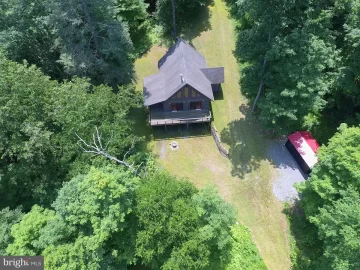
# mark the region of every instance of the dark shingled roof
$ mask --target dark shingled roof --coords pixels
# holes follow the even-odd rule
[[[201,69],[202,71],[211,83],[212,84],[219,84],[224,83],[224,67],[217,67],[215,68],[209,68]]]
[[[168,52],[159,60],[158,64],[159,72],[144,79],[144,105],[147,106],[162,102],[168,99],[184,86],[189,85],[194,88],[202,94],[212,100],[214,100],[211,84],[216,84],[224,82],[224,68],[207,68],[206,61],[204,57],[191,46],[183,40],[179,38],[176,44],[170,48]]]

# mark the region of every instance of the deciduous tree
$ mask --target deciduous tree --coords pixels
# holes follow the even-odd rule
[[[0,211],[0,255],[5,257],[6,253],[6,249],[9,244],[13,241],[13,239],[11,235],[11,226],[17,223],[20,222],[24,214],[19,207],[13,210],[8,209],[10,208],[5,208]]]
[[[110,141],[108,149],[115,156],[123,156],[129,149],[133,143],[137,143],[139,139],[132,135],[132,123],[128,117],[129,109],[139,104],[139,100],[132,86],[122,87],[121,93],[115,95],[110,87],[102,85],[94,87],[86,80],[77,78],[69,82],[60,83],[52,81],[33,66],[23,65],[7,60],[0,54],[0,124],[1,128],[0,133],[0,173],[2,177],[0,184],[1,207],[23,205],[26,212],[36,203],[43,206],[49,206],[56,196],[56,192],[60,188],[63,181],[69,180],[68,174],[70,170],[75,175],[88,169],[87,165],[93,164],[104,165],[104,159],[92,159],[87,155],[82,155],[82,151],[77,144],[78,139],[75,132],[87,140],[93,141],[92,136],[95,126],[99,128],[106,142]],[[134,156],[133,151],[128,157]]]
[[[324,256],[330,261],[331,269],[341,270],[346,269],[356,269],[360,267],[360,259],[359,255],[360,249],[360,193],[349,184],[348,189],[340,191],[341,199],[338,200],[319,209],[319,214],[310,218],[310,221],[316,225],[318,229],[320,239],[324,241]]]
[[[148,5],[142,0],[117,0],[115,6],[115,12],[117,19],[121,21],[126,22],[129,28],[130,37],[134,46],[136,55],[142,54],[148,50],[151,46],[150,34],[151,28],[150,22],[149,15],[147,11]]]
[[[98,1],[90,0],[63,0],[52,2],[50,20],[55,29],[61,53],[59,62],[63,64],[66,72],[71,75],[75,75],[91,78],[93,83],[98,84],[105,83],[111,85],[116,91],[117,85],[131,82],[133,74],[133,69],[130,57],[133,47],[126,25],[122,22],[115,19],[114,4],[111,0]]]
[[[179,181],[164,173],[160,173],[152,176],[141,185],[137,192],[137,202],[136,211],[139,222],[139,227],[136,240],[136,253],[141,259],[144,264],[157,269],[205,269],[209,266],[211,261],[228,261],[227,255],[231,245],[231,235],[230,228],[235,222],[234,209],[220,199],[217,193],[211,188],[198,193],[192,184],[186,181]]]

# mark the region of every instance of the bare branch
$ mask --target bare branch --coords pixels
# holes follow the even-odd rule
[[[110,140],[108,141],[104,149],[106,151],[108,147],[108,146],[112,140],[113,138],[113,132],[112,132]]]
[[[120,165],[122,165],[126,167],[136,174],[136,175],[140,177],[139,173],[138,172],[143,163],[141,163],[135,170],[134,166],[135,164],[134,162],[130,165],[126,160],[126,158],[134,148],[135,143],[134,139],[130,148],[125,154],[123,158],[123,160],[118,159],[115,157],[111,155],[106,152],[107,148],[110,143],[112,139],[113,135],[104,148],[101,141],[101,135],[96,126],[96,132],[93,133],[93,143],[94,145],[89,144],[76,133],[75,134],[79,140],[78,141],[77,143],[81,150],[85,153],[89,153],[93,154],[93,157],[101,155],[110,160],[114,161]]]
[[[101,141],[101,133],[100,135],[97,127],[94,128],[96,128],[97,138],[99,144],[101,148],[102,150],[103,148]]]
[[[95,133],[93,133],[93,142],[96,148],[99,149],[98,145],[96,143],[95,137]]]
[[[97,150],[99,149],[95,147],[86,143],[76,132],[75,134],[78,138],[79,139],[78,143],[79,145],[79,142],[83,143],[86,147],[91,148],[95,150]]]
[[[129,149],[125,154],[123,158],[123,160],[126,160],[127,155],[133,150],[134,146],[135,140],[133,140],[132,143],[131,147]]]

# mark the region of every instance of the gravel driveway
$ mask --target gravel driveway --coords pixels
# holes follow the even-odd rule
[[[271,161],[277,170],[277,174],[273,182],[273,192],[276,197],[280,200],[284,202],[292,202],[298,198],[298,193],[293,185],[297,183],[303,182],[308,176],[301,171],[296,162],[288,151],[284,146],[285,140],[280,140],[278,141],[270,141],[270,146],[268,150],[268,154]]]

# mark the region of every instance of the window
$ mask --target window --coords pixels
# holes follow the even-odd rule
[[[188,87],[185,87],[184,92],[184,96],[187,98],[188,97],[188,93],[189,91]]]
[[[190,102],[190,110],[201,110],[202,108],[202,101],[199,101],[195,102]]]
[[[195,97],[196,97],[197,92],[194,90],[192,90],[192,95],[190,96]]]
[[[171,103],[171,111],[174,112],[179,111],[183,111],[183,103]]]
[[[181,98],[182,96],[182,91],[180,91],[182,90],[178,91],[176,96],[177,98]]]

